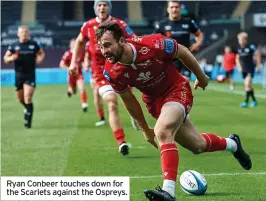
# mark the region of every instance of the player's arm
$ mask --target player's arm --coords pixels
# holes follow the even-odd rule
[[[88,51],[85,51],[84,60],[84,68],[86,72],[88,72],[90,68],[91,64],[91,57]]]
[[[74,73],[77,70],[78,66],[78,58],[79,54],[83,49],[84,45],[86,41],[85,38],[81,32],[76,39],[75,42],[75,44],[72,51],[72,56],[71,63],[69,68],[70,72]]]
[[[155,34],[159,33],[164,34],[161,30],[160,26],[161,28],[160,23],[156,23],[155,26],[154,32]]]
[[[68,69],[69,67],[70,60],[69,56],[69,52],[67,50],[62,57],[59,64],[59,67],[63,69]]]
[[[37,51],[36,63],[39,64],[40,64],[44,61],[45,57],[45,53],[43,49],[41,49],[43,48],[39,49],[38,53]]]
[[[196,41],[195,43],[191,45],[190,50],[192,52],[198,51],[200,48],[203,42],[204,38],[204,34],[199,30],[195,33],[194,33]]]
[[[131,91],[132,90],[126,90],[124,93],[120,94],[120,96],[123,102],[125,107],[129,113],[132,118],[134,119],[141,129],[146,140],[150,143],[155,147],[158,148],[154,140],[154,136],[155,137],[153,129],[150,129],[147,123],[145,118],[141,107],[135,96]]]
[[[63,69],[68,69],[68,65],[66,64],[64,60],[61,60],[59,64],[59,67]]]
[[[235,62],[239,72],[242,72],[242,67],[240,61],[240,55],[238,54],[236,54]]]
[[[192,54],[189,50],[189,49],[182,45],[178,44],[177,52],[176,53],[175,58],[177,58],[181,60],[184,65],[194,73],[197,79],[194,86],[195,90],[198,87],[202,88],[204,90],[207,86],[209,82],[209,77],[204,73],[195,57]]]
[[[203,34],[194,20],[191,20],[190,25],[190,32],[194,34],[196,41],[195,43],[191,45],[189,49],[190,49],[191,52],[194,52],[199,50],[203,42],[204,38],[204,34]]]
[[[258,50],[257,49],[254,53],[255,58],[256,62],[256,67],[257,65],[258,70],[262,67],[261,58],[261,56]]]
[[[4,62],[4,63],[9,64],[16,60],[18,58],[18,54],[13,53],[9,50],[7,50],[3,58]]]

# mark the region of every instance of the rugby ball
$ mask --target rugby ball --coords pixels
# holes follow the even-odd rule
[[[184,172],[183,172],[180,177],[180,185],[182,190],[186,193],[192,195],[204,195],[207,189],[207,182],[204,176],[198,172],[193,170],[189,170]]]

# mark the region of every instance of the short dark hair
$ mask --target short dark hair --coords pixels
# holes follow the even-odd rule
[[[103,34],[107,32],[107,31],[111,32],[114,38],[118,41],[120,40],[120,39],[123,35],[123,33],[121,27],[114,21],[108,21],[101,23],[98,27],[96,33],[97,40],[100,40],[102,38]]]
[[[167,10],[170,2],[177,3],[178,3],[181,8],[181,1],[179,0],[174,1],[176,0],[168,0],[165,6],[165,17],[169,17],[169,14]]]

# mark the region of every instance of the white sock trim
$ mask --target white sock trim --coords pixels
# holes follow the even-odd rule
[[[225,138],[226,140],[226,144],[227,142],[226,146],[226,150],[229,151],[233,153],[237,151],[237,145],[235,141],[230,138]]]
[[[175,191],[176,185],[176,181],[170,180],[165,179],[163,182],[163,185],[162,189],[167,192],[172,196],[175,197]]]

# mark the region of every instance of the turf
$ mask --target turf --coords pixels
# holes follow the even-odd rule
[[[88,86],[89,96],[89,109],[87,113],[82,112],[78,96],[67,98],[65,85],[43,85],[37,87],[34,99],[34,115],[33,128],[28,130],[23,127],[23,108],[16,102],[14,87],[1,87],[2,92],[1,99],[2,104],[1,109],[1,175],[6,176],[109,176],[131,176],[131,191],[130,200],[135,201],[145,200],[143,190],[147,188],[153,188],[162,183],[160,164],[160,153],[150,145],[146,143],[141,133],[132,128],[128,115],[120,103],[120,113],[128,141],[133,146],[128,157],[123,157],[119,152],[108,125],[98,128],[93,125],[98,119],[93,104],[91,91]],[[261,201],[266,200],[266,134],[265,130],[266,120],[266,92],[257,85],[256,92],[261,95],[258,99],[260,105],[253,109],[249,108],[243,109],[238,106],[243,99],[243,95],[227,92],[227,85],[219,85],[212,82],[209,90],[195,92],[194,104],[190,116],[198,130],[202,132],[212,132],[225,137],[234,132],[240,134],[244,147],[251,155],[253,162],[253,167],[249,174],[243,170],[230,153],[225,152],[207,153],[200,155],[195,155],[179,146],[180,159],[179,174],[186,170],[191,169],[198,171],[205,175],[208,182],[208,189],[206,195],[197,197],[187,195],[177,186],[177,200],[216,201],[226,201],[230,200],[237,201]],[[149,124],[153,126],[155,121],[145,112]],[[242,86],[238,84],[236,92],[242,92]],[[136,94],[140,100],[140,93]]]

